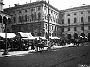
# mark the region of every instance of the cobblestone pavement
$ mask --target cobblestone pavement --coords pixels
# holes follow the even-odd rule
[[[32,52],[28,52],[30,53],[24,55],[25,56],[17,56],[5,57],[1,57],[0,60],[0,67],[78,67],[78,65],[82,65],[87,64],[85,65],[90,65],[90,46],[77,46],[73,47],[70,47],[58,49],[57,48],[55,52],[54,50],[49,52],[49,51],[42,52],[38,52],[31,54],[29,54]]]

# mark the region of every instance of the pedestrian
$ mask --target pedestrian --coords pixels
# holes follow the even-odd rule
[[[38,51],[38,42],[37,38],[35,38],[34,42],[37,53]]]
[[[32,40],[31,49],[32,50],[33,49],[34,50],[35,49],[34,44],[34,40]]]

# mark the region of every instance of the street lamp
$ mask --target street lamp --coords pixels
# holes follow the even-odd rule
[[[50,18],[49,9],[49,5],[48,6],[48,16],[47,14],[48,20],[47,24],[48,26],[48,32],[46,33],[47,45],[50,45],[48,44],[49,42],[49,16]],[[45,0],[45,8],[47,3]],[[48,5],[49,3],[49,1],[50,0],[48,0]]]
[[[49,9],[49,5],[48,8],[48,42],[49,40],[49,16],[50,18]],[[49,0],[48,0],[48,4],[49,4]]]
[[[1,55],[7,55],[8,53],[8,51],[7,46],[8,48],[7,43],[7,19],[4,15],[3,20],[4,25],[5,23],[5,49],[3,54]]]

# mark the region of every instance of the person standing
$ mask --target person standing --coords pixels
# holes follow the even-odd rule
[[[37,38],[35,38],[34,42],[37,53],[38,51],[38,42]]]

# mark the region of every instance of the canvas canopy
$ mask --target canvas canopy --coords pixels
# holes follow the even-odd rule
[[[28,37],[26,38],[22,38],[25,39],[35,39],[39,40],[39,38],[46,39],[45,37],[36,37],[31,35],[33,34],[29,33],[17,32],[20,33],[21,36],[24,37]]]
[[[16,36],[15,33],[7,33],[7,39],[8,38],[12,38]],[[0,33],[0,36],[4,38],[5,38],[6,34],[6,33]]]
[[[27,33],[17,32],[20,33],[21,36],[24,37],[30,38],[33,37],[31,33]]]
[[[55,39],[61,39],[58,37],[50,37],[48,38]]]

